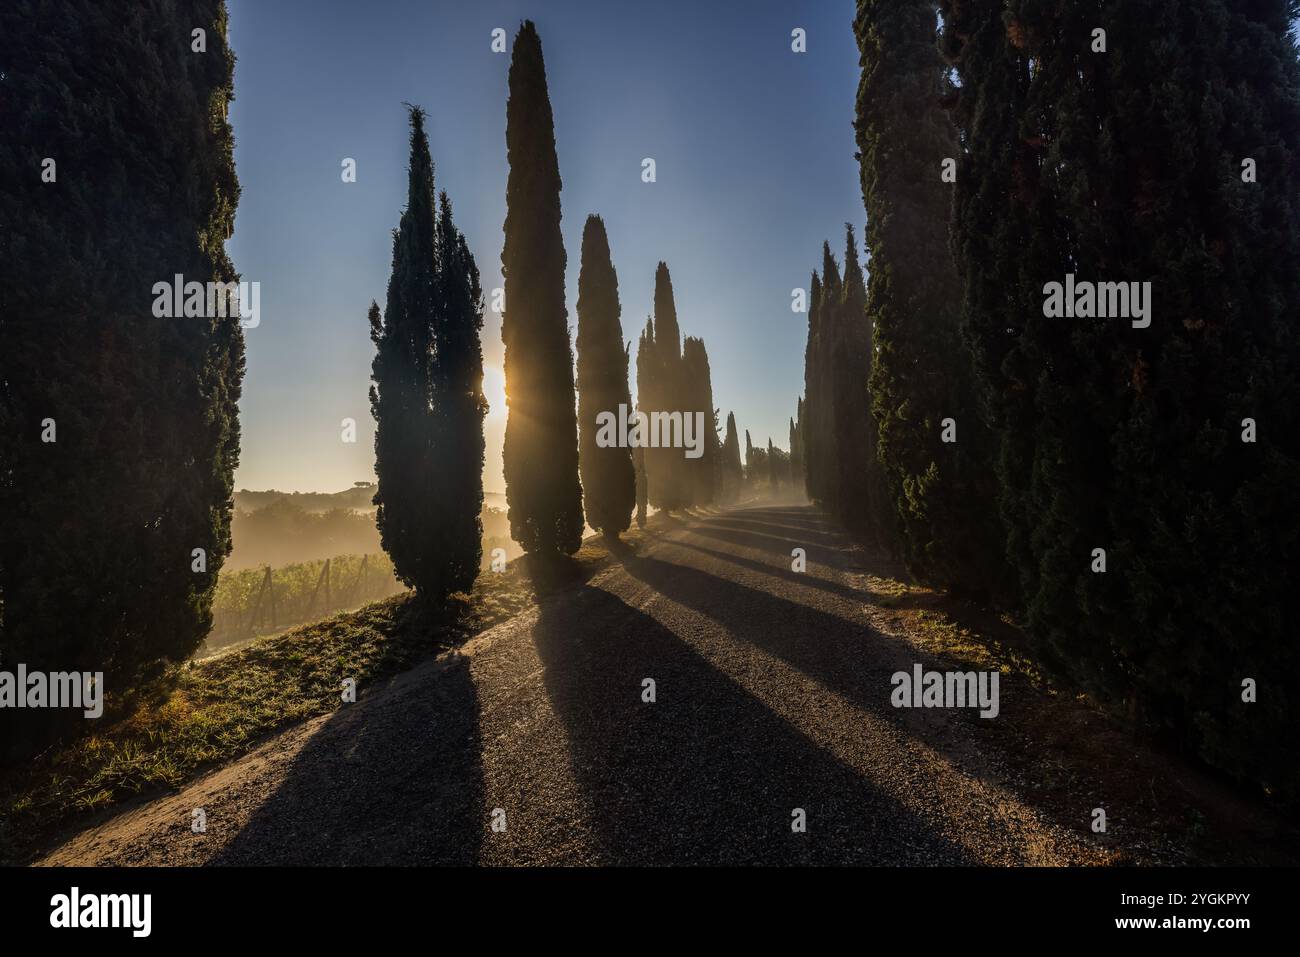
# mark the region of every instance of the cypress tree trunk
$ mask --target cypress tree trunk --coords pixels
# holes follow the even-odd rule
[[[505,373],[509,408],[503,450],[504,477],[512,538],[531,554],[572,554],[580,548],[584,522],[579,476],[573,362],[564,297],[565,252],[560,227],[560,177],[540,39],[532,22],[525,21],[514,43],[510,69],[506,135],[509,165],[505,242],[502,255],[506,307],[502,320]]]
[[[870,383],[876,455],[882,473],[876,487],[880,519],[897,515],[902,549],[910,571],[917,579],[980,597],[1006,593],[1010,584],[999,580],[1004,543],[996,502],[995,460],[972,383],[971,358],[959,332],[961,287],[948,247],[948,222],[953,184],[942,181],[943,162],[961,154],[955,131],[942,103],[953,92],[937,44],[936,0],[860,0],[855,28],[862,60],[855,121],[863,196],[868,218],[866,241],[872,267],[867,287],[867,319],[872,335]],[[955,420],[957,442],[942,442],[944,418]]]
[[[154,284],[228,282],[238,278],[225,252],[239,196],[226,113],[232,94],[234,57],[226,42],[226,10],[221,0],[125,6],[110,13],[89,0],[52,5],[15,0],[0,7],[0,95],[4,132],[0,147],[0,255],[6,275],[0,322],[0,493],[0,658],[7,669],[24,663],[30,671],[103,671],[110,696],[165,659],[181,659],[197,647],[210,627],[213,588],[230,544],[232,482],[239,442],[237,407],[244,368],[244,343],[238,312],[228,300],[204,302],[199,315],[172,315]],[[25,709],[4,719],[0,752],[17,759],[85,726],[80,710]],[[206,52],[191,52],[193,29],[205,30]]]
[[[617,423],[621,406],[632,412],[628,378],[628,357],[623,345],[617,278],[611,259],[605,227],[599,216],[591,215],[586,222],[583,235],[578,301],[577,366],[580,465],[586,520],[595,529],[612,538],[629,528],[636,501],[636,480],[631,447],[615,445],[599,448],[597,415],[607,412]]]

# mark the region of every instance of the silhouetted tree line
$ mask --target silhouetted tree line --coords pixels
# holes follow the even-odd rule
[[[862,60],[856,124],[871,274],[863,295],[851,234],[842,279],[827,247],[811,289],[801,458],[810,495],[844,521],[897,547],[918,579],[996,604],[1019,618],[1044,664],[1115,711],[1162,730],[1219,767],[1296,797],[1300,774],[1279,743],[1295,731],[1295,693],[1286,679],[1300,663],[1293,631],[1300,607],[1300,341],[1294,321],[1300,310],[1300,77],[1290,23],[1298,11],[1287,0],[1061,4],[1051,0],[860,0],[855,25]],[[1048,318],[1045,286],[1069,275],[1082,282],[1151,283],[1149,326],[1129,318]]]

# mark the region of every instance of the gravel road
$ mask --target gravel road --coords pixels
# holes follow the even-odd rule
[[[684,517],[586,582],[386,683],[364,686],[356,703],[289,729],[178,793],[138,804],[61,844],[42,864],[996,864],[1101,864],[1107,856],[1083,835],[1058,827],[1011,792],[973,714],[940,709],[894,710],[889,676],[916,663],[942,668],[904,639],[877,631],[873,596],[851,544],[810,508],[773,506]],[[807,571],[791,571],[791,549],[806,549]],[[195,807],[206,812],[206,834],[189,828]],[[643,701],[645,679],[654,679],[654,702]],[[806,829],[792,827],[801,809]]]

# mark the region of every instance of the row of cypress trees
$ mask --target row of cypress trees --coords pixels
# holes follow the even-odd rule
[[[867,376],[872,366],[872,331],[865,314],[866,286],[852,226],[847,224],[843,276],[828,243],[823,243],[821,272],[812,274],[809,301],[809,330],[805,359],[806,398],[799,405],[799,423],[791,426],[791,456],[799,461],[805,478],[807,495],[852,529],[888,539],[893,537],[894,524],[876,449],[876,430],[870,407]]]
[[[1294,727],[1295,695],[1284,679],[1300,663],[1291,629],[1300,616],[1300,509],[1300,340],[1294,321],[1300,297],[1300,71],[1287,0],[1214,0],[1060,4],[1049,0],[860,0],[855,25],[862,60],[856,126],[871,268],[864,313],[851,318],[870,339],[867,362],[856,367],[869,386],[871,410],[856,433],[873,450],[887,489],[882,509],[913,572],[921,579],[988,599],[1019,617],[1042,662],[1118,712],[1165,731],[1221,768],[1296,797],[1300,776],[1275,745]],[[810,323],[804,460],[810,493],[844,517],[845,476],[826,455],[837,418],[823,373],[836,336],[825,305],[838,277],[827,266]],[[1071,274],[1088,281],[1151,282],[1152,320],[1144,329],[1125,319],[1045,318],[1045,284]]]
[[[506,245],[502,255],[506,304],[503,320],[509,412],[506,431],[505,480],[513,538],[531,553],[574,553],[580,544],[585,502],[586,522],[607,536],[616,536],[630,526],[632,514],[643,525],[650,505],[667,510],[707,504],[719,497],[722,473],[708,356],[703,340],[688,337],[682,342],[668,266],[657,264],[653,315],[639,339],[636,361],[638,410],[647,414],[658,412],[701,413],[705,424],[703,456],[687,460],[679,448],[600,447],[598,415],[632,410],[629,386],[630,343],[624,346],[617,281],[603,219],[591,215],[584,225],[579,281],[577,348],[577,415],[572,417],[574,384],[563,294],[565,255],[559,226],[561,185],[541,45],[533,22],[525,21],[515,41],[510,72],[507,131],[510,171],[507,189]]]
[[[0,247],[0,516],[0,668],[46,672],[104,672],[104,688],[112,696],[168,659],[182,659],[197,647],[210,627],[213,590],[230,542],[233,477],[239,449],[238,401],[244,369],[244,342],[238,314],[165,318],[153,315],[153,285],[181,273],[186,282],[229,282],[239,279],[224,250],[240,195],[227,110],[233,95],[233,56],[227,44],[227,14],[222,0],[111,6],[80,0],[54,5],[27,0],[0,4]],[[17,760],[38,751],[82,721],[72,708],[6,709],[0,728],[0,759]]]

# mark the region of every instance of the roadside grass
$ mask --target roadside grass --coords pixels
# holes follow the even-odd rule
[[[105,713],[91,734],[41,755],[20,769],[7,771],[0,785],[0,864],[25,864],[45,842],[88,817],[138,796],[181,787],[209,769],[240,756],[271,734],[289,725],[340,708],[343,679],[354,678],[358,687],[407,669],[422,660],[452,648],[523,611],[550,594],[583,582],[612,561],[611,551],[598,536],[587,539],[574,558],[531,568],[526,558],[511,562],[503,573],[483,572],[470,593],[453,595],[443,606],[431,607],[406,593],[377,601],[353,611],[264,638],[217,656],[172,666],[158,678],[122,696],[106,696]],[[647,533],[633,526],[616,550],[635,549]]]

